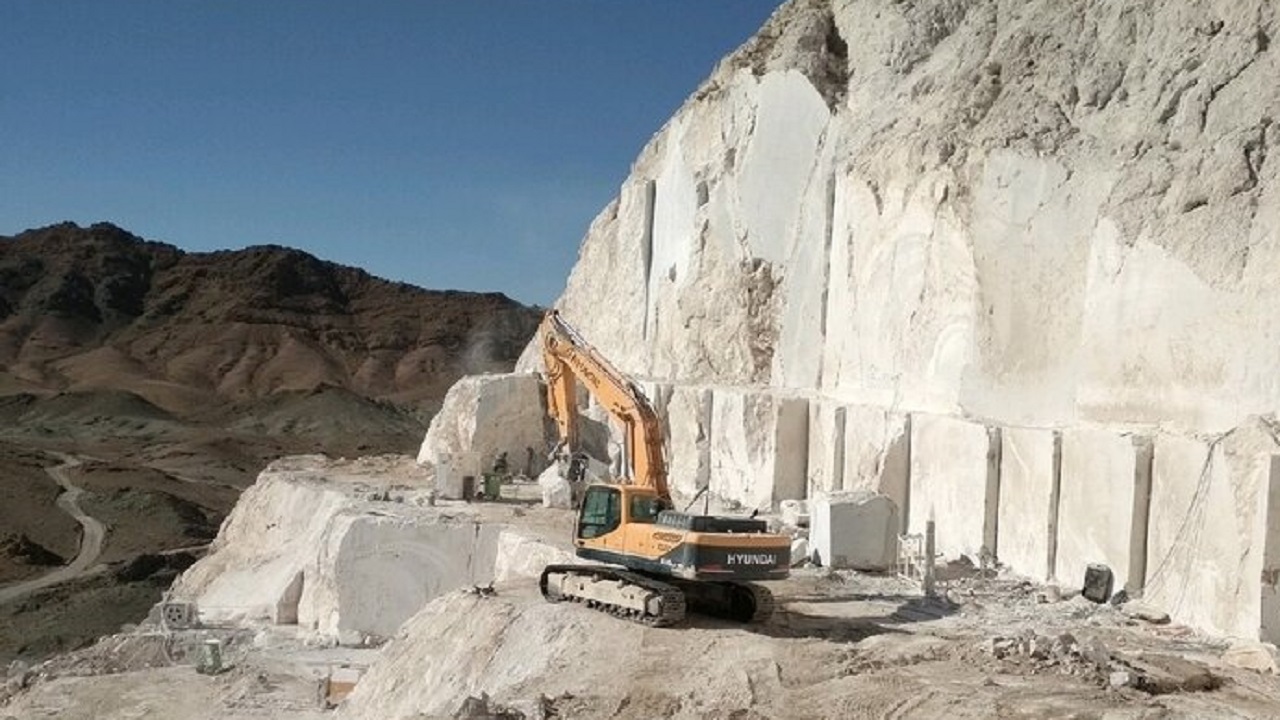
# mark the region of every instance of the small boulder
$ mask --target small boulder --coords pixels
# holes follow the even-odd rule
[[[1080,656],[1100,670],[1104,670],[1111,664],[1111,655],[1110,651],[1100,639],[1093,638],[1078,644],[1078,651]]]
[[[1086,568],[1082,592],[1083,597],[1097,604],[1106,603],[1111,596],[1114,580],[1112,571],[1108,566],[1101,564],[1091,564]]]
[[[793,527],[804,528],[809,527],[810,521],[809,503],[805,500],[787,499],[780,502],[780,514],[782,523]]]
[[[1062,632],[1053,639],[1052,648],[1052,654],[1056,657],[1063,658],[1078,653],[1080,648],[1075,636],[1068,632]]]
[[[1033,659],[1038,660],[1047,660],[1053,655],[1054,645],[1054,641],[1050,638],[1036,634],[1027,639],[1026,645],[1027,654]]]
[[[1160,654],[1143,654],[1136,657],[1125,657],[1122,662],[1133,675],[1133,687],[1152,695],[1162,695],[1183,692],[1200,692],[1213,690],[1221,685],[1221,679],[1216,676],[1204,664],[1179,656]]]
[[[1237,641],[1224,652],[1221,659],[1226,664],[1233,667],[1274,675],[1280,672],[1280,663],[1278,659],[1276,646],[1271,644],[1252,641]]]
[[[1122,612],[1127,616],[1134,619],[1157,625],[1168,624],[1170,621],[1170,616],[1162,610],[1146,604],[1134,602],[1130,602],[1122,606]]]
[[[791,566],[794,567],[811,560],[811,553],[809,543],[807,539],[803,537],[797,537],[792,540],[791,547]]]
[[[553,464],[539,475],[538,482],[541,492],[543,506],[551,508],[573,508],[573,490],[572,485],[561,473],[558,464]]]
[[[1109,673],[1109,686],[1114,689],[1119,689],[1127,687],[1131,687],[1134,683],[1134,679],[1133,674],[1127,671],[1120,670]]]
[[[1018,652],[1018,641],[1012,638],[1002,637],[990,638],[982,644],[982,650],[987,653],[998,659],[1007,657]]]

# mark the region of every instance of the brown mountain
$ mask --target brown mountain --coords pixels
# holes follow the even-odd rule
[[[536,328],[537,313],[503,295],[427,290],[376,278],[361,270],[326,262],[298,250],[272,246],[208,253],[188,253],[166,244],[147,242],[109,223],[82,227],[67,223],[0,238],[0,394],[113,390],[130,392],[178,418],[201,417],[214,410],[283,393],[334,389],[431,413],[449,386],[463,373],[508,370]]]

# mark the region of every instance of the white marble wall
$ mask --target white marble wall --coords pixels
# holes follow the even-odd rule
[[[1215,633],[1280,641],[1278,621],[1265,615],[1264,602],[1275,593],[1278,581],[1276,570],[1280,546],[1275,545],[1275,527],[1280,526],[1280,508],[1271,504],[1280,480],[1276,460],[1279,447],[1271,437],[1251,427],[1214,442],[1161,435],[1156,439],[1152,486],[1145,599],[1179,620]]]
[[[945,557],[954,558],[965,556],[978,563],[985,553],[993,558],[996,545],[996,495],[998,488],[999,434],[994,434],[984,425],[945,416],[914,414],[911,423],[911,455],[908,506],[908,529],[914,533],[923,533],[927,522],[931,520],[935,523],[937,551]]]
[[[1141,438],[1092,427],[1063,430],[1058,532],[1055,576],[1065,587],[1082,587],[1086,566],[1098,562],[1110,566],[1115,578],[1115,590],[1125,588],[1132,592],[1141,588],[1143,581],[1140,569],[1145,566],[1144,543],[1146,524],[1146,506],[1143,500],[1150,493],[1149,476],[1142,466],[1143,459],[1150,457]]]

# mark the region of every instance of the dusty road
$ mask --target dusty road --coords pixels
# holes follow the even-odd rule
[[[65,453],[54,453],[63,461],[61,465],[46,467],[46,473],[65,490],[55,501],[59,508],[76,519],[83,528],[78,555],[70,563],[37,578],[0,588],[0,603],[8,602],[35,591],[77,578],[89,572],[101,554],[106,532],[104,524],[84,512],[79,503],[83,490],[72,483],[65,471],[81,465],[81,459]]]

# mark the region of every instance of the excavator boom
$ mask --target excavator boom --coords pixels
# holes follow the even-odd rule
[[[623,464],[631,471],[630,482],[637,487],[652,488],[661,499],[670,502],[661,426],[655,411],[643,391],[582,338],[554,309],[546,314],[540,329],[544,362],[547,372],[548,411],[556,423],[561,440],[571,452],[577,448],[577,407],[575,378],[582,383],[604,408],[624,425],[625,450],[629,463]]]

